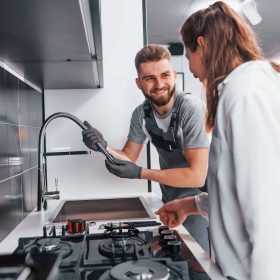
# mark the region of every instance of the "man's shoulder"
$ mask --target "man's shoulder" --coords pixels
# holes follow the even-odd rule
[[[144,118],[144,102],[146,101],[143,102],[136,107],[135,108],[133,111],[132,118],[136,118],[140,119]]]
[[[203,109],[203,103],[201,99],[193,94],[189,93],[181,93],[179,94],[178,95],[178,101],[176,105],[180,111],[181,113],[188,112],[196,110],[201,110],[202,107]]]

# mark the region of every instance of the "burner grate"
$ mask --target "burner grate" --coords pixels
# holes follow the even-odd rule
[[[103,256],[108,257],[112,259],[119,258],[125,259],[129,257],[135,257],[136,259],[136,247],[135,242],[134,240],[126,239],[117,239],[113,240],[109,239],[99,244],[99,251]]]
[[[103,280],[189,280],[188,267],[186,262],[178,262],[174,263],[169,259],[147,259],[145,260],[130,261],[119,264],[104,272],[100,277],[94,279]]]

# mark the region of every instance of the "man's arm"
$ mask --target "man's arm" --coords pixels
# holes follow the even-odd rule
[[[186,159],[189,163],[189,167],[181,168],[175,168],[160,170],[148,169],[142,168],[141,174],[141,178],[150,180],[158,182],[169,186],[180,187],[184,188],[187,187],[201,187],[204,185],[207,173],[208,165],[208,148],[189,148],[184,150],[184,155]]]

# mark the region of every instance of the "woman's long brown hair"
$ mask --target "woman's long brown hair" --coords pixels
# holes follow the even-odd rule
[[[241,63],[253,60],[263,59],[263,54],[257,42],[255,34],[247,22],[225,3],[218,1],[206,9],[200,10],[193,14],[186,20],[181,29],[181,34],[185,47],[190,49],[192,52],[196,51],[198,44],[197,39],[200,35],[204,37],[206,44],[203,55],[203,63],[206,70],[207,113],[207,126],[210,130],[214,125],[218,101],[218,91],[217,86],[229,73]],[[280,72],[280,66],[274,63],[271,63],[274,68]]]

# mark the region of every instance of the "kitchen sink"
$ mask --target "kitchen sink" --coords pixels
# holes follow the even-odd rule
[[[150,210],[146,203],[145,199],[142,197],[126,197],[124,198],[107,198],[101,199],[67,200],[62,201],[50,219],[51,222],[58,223],[63,223],[70,219],[82,219],[88,221],[97,221],[102,220],[106,221],[121,220],[129,221],[130,220],[137,220],[154,219],[155,216]]]

